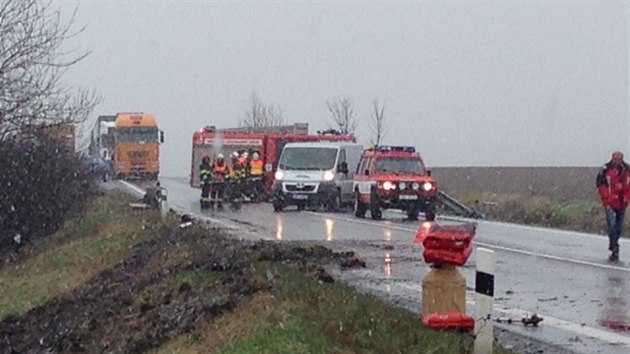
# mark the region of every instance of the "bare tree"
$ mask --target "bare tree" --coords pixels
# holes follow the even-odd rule
[[[284,119],[282,111],[277,105],[263,103],[262,101],[256,92],[252,92],[248,102],[246,104],[243,117],[240,118],[239,123],[240,127],[255,128],[259,128],[280,126],[284,124]]]
[[[81,33],[83,29],[72,32],[71,27],[75,19],[76,10],[67,22],[62,21],[60,10],[53,8],[50,0],[0,0],[0,141],[23,130],[26,125],[49,125],[63,123],[79,123],[85,121],[91,111],[101,99],[96,93],[81,89],[76,91],[62,83],[62,76],[69,68],[86,57],[90,53],[77,53],[76,50],[64,51],[62,48],[65,41]]]
[[[342,96],[327,102],[327,106],[329,111],[331,115],[331,119],[336,126],[340,129],[342,133],[348,134],[354,134],[357,126],[357,121],[355,117],[351,99],[345,96]]]
[[[373,109],[372,114],[370,118],[370,127],[372,135],[370,143],[376,146],[380,145],[380,144],[387,133],[387,126],[385,120],[385,106],[384,101],[382,104],[377,98],[372,101]]]

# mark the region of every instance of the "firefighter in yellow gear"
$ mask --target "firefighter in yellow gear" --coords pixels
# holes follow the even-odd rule
[[[259,157],[259,153],[255,151],[252,155],[252,159],[249,163],[249,175],[253,177],[260,177],[264,174],[263,167],[263,162]]]
[[[202,191],[200,201],[200,205],[201,209],[205,209],[210,207],[211,174],[210,156],[208,154],[204,154],[202,158],[202,162],[199,167],[199,176],[200,184]]]
[[[212,204],[216,203],[218,208],[222,208],[222,204],[224,197],[224,192],[226,179],[229,177],[230,173],[229,167],[224,160],[224,156],[218,153],[216,162],[212,165],[212,180],[213,184],[212,195]]]
[[[258,202],[262,199],[264,192],[264,166],[262,161],[258,152],[254,152],[252,155],[252,158],[248,165],[249,175],[249,181],[248,185],[249,195],[252,202]]]

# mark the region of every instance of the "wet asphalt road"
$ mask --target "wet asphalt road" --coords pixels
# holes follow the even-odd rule
[[[607,239],[602,236],[482,221],[478,221],[475,245],[495,250],[496,264],[495,287],[495,318],[511,318],[519,321],[523,314],[536,313],[545,320],[536,328],[515,324],[495,324],[498,333],[502,329],[537,342],[541,341],[577,353],[630,353],[630,261],[615,263],[607,262]],[[383,222],[356,218],[350,213],[325,213],[288,211],[275,214],[270,204],[245,205],[241,211],[201,212],[198,201],[199,191],[190,187],[185,179],[165,178],[160,181],[168,191],[169,207],[205,217],[212,222],[218,223],[244,238],[276,240],[307,241],[322,243],[335,250],[354,250],[368,263],[367,269],[342,272],[336,275],[349,283],[416,311],[420,310],[421,282],[428,269],[421,256],[423,246],[413,244],[414,234],[421,222],[407,222],[399,212],[385,212]],[[474,275],[475,254],[461,270],[466,279],[468,287],[468,313],[474,313]],[[535,352],[540,348],[522,341],[515,344],[515,349]],[[626,249],[630,255],[630,241],[621,240],[621,259]],[[460,222],[464,220],[438,218],[439,223]]]

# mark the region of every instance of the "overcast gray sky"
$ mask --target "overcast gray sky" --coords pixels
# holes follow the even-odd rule
[[[66,75],[69,83],[96,88],[105,98],[92,117],[123,111],[153,111],[167,137],[162,149],[162,175],[189,175],[192,131],[210,123],[219,127],[235,127],[248,97],[254,89],[264,101],[279,105],[289,122],[306,121],[314,131],[328,126],[327,100],[340,95],[350,96],[360,119],[358,134],[361,143],[369,142],[368,118],[374,97],[386,101],[386,116],[391,129],[385,143],[417,145],[429,166],[540,166],[561,165],[598,166],[609,158],[612,149],[622,149],[630,156],[628,68],[628,2],[439,2],[355,3],[346,2],[242,3],[216,3],[200,1],[58,1],[54,2],[69,11],[78,4],[77,26],[87,25],[86,31],[70,43],[93,53]]]

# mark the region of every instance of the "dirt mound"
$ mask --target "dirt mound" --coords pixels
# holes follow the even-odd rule
[[[353,253],[337,254],[321,246],[305,248],[266,242],[246,243],[220,236],[198,228],[171,231],[161,230],[163,237],[137,245],[132,255],[114,267],[102,272],[82,286],[33,310],[22,316],[7,316],[0,324],[0,353],[58,353],[73,352],[82,353],[140,353],[156,347],[183,333],[191,332],[201,320],[211,320],[246,303],[253,295],[261,291],[274,291],[273,276],[262,277],[250,266],[253,261],[280,262],[296,266],[321,281],[333,281],[321,266],[334,263],[360,267],[361,262]]]

